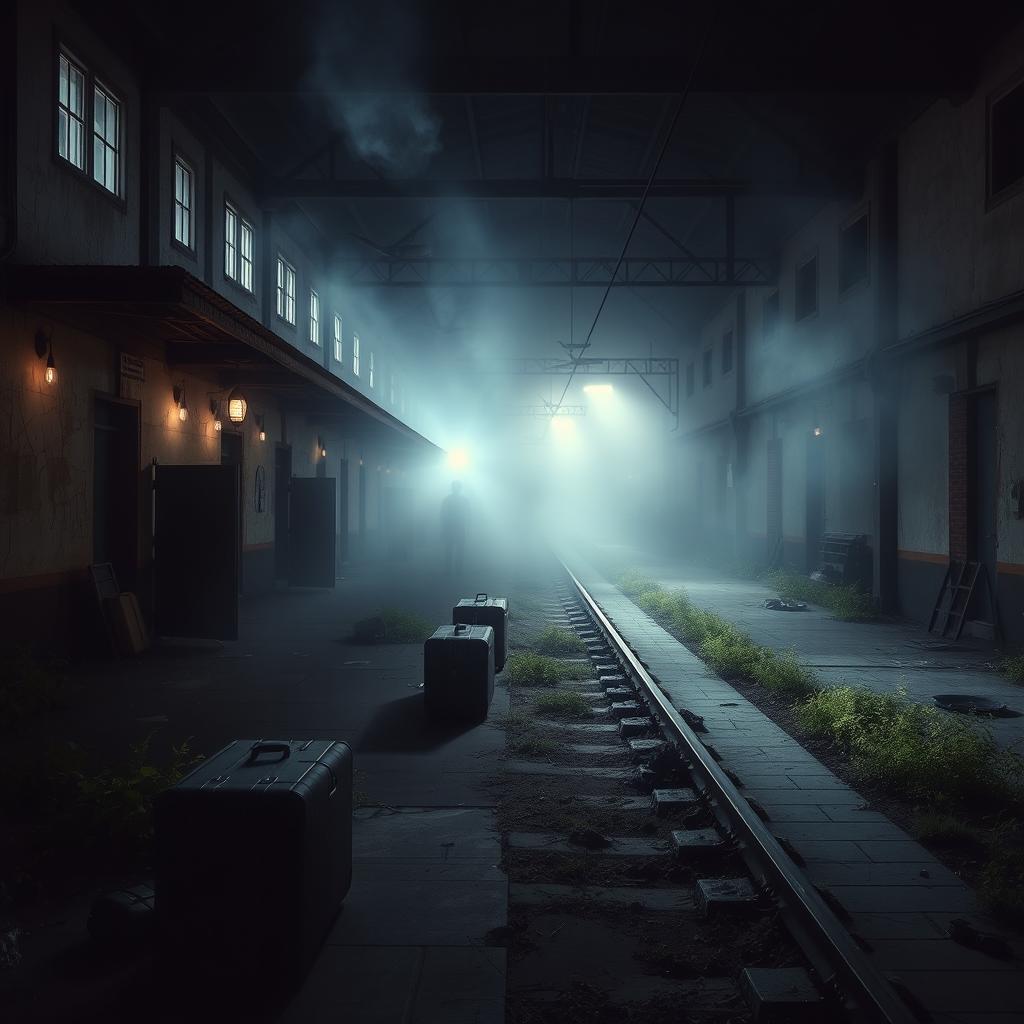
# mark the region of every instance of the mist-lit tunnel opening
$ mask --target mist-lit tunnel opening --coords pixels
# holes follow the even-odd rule
[[[1024,24],[1017,6],[985,0],[953,14],[922,5],[516,3],[315,0],[296,4],[16,0],[0,10],[0,1019],[13,1022],[351,1021],[355,1024],[908,1024],[1024,1021],[1024,457],[1021,452],[1024,297]]]

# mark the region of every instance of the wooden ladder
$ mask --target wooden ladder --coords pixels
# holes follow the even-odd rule
[[[956,640],[960,637],[980,570],[980,562],[964,562],[957,565],[951,563],[945,576],[931,616],[928,629],[929,633]],[[952,583],[954,572],[956,572],[956,582]]]

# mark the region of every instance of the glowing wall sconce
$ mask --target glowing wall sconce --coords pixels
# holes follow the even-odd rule
[[[53,356],[51,336],[46,334],[40,328],[35,335],[35,349],[40,360],[46,355],[46,365],[44,373],[45,382],[49,385],[55,385],[57,381],[57,373]]]
[[[265,418],[265,414],[261,414],[258,418],[257,421],[259,428],[258,434],[260,442],[266,442]]]
[[[216,432],[222,432],[222,422],[220,410],[220,402],[215,399],[211,399],[210,404],[210,410],[213,417],[213,427]]]
[[[178,408],[178,418],[180,422],[185,422],[188,418],[188,411],[187,402],[184,389],[184,385],[175,385],[173,389],[173,394],[174,400]]]
[[[321,437],[319,435],[317,438],[317,447],[321,458],[326,458],[327,454],[327,450]]]
[[[235,424],[240,424],[244,421],[247,411],[247,400],[239,387],[236,387],[230,394],[228,398],[228,417],[231,422]]]

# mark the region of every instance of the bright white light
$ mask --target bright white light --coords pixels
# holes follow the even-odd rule
[[[609,383],[602,383],[598,384],[586,384],[583,389],[585,393],[597,397],[610,396],[613,392],[613,385]]]
[[[467,451],[461,448],[457,448],[447,452],[446,461],[449,469],[457,472],[461,472],[468,468],[469,462],[469,457]]]
[[[563,442],[572,439],[575,435],[576,425],[572,417],[561,415],[555,415],[551,421],[551,429],[553,437],[557,440]]]

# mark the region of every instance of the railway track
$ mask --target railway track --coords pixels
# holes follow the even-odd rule
[[[699,739],[700,722],[675,709],[638,656],[567,565],[539,607],[545,624],[573,631],[586,648],[556,687],[512,686],[508,753],[499,782],[503,790],[499,813],[510,879],[509,972],[510,1020],[518,1024],[586,1021],[726,1021],[839,1021],[911,1024],[917,1019],[887,981],[876,972],[851,935]]]

